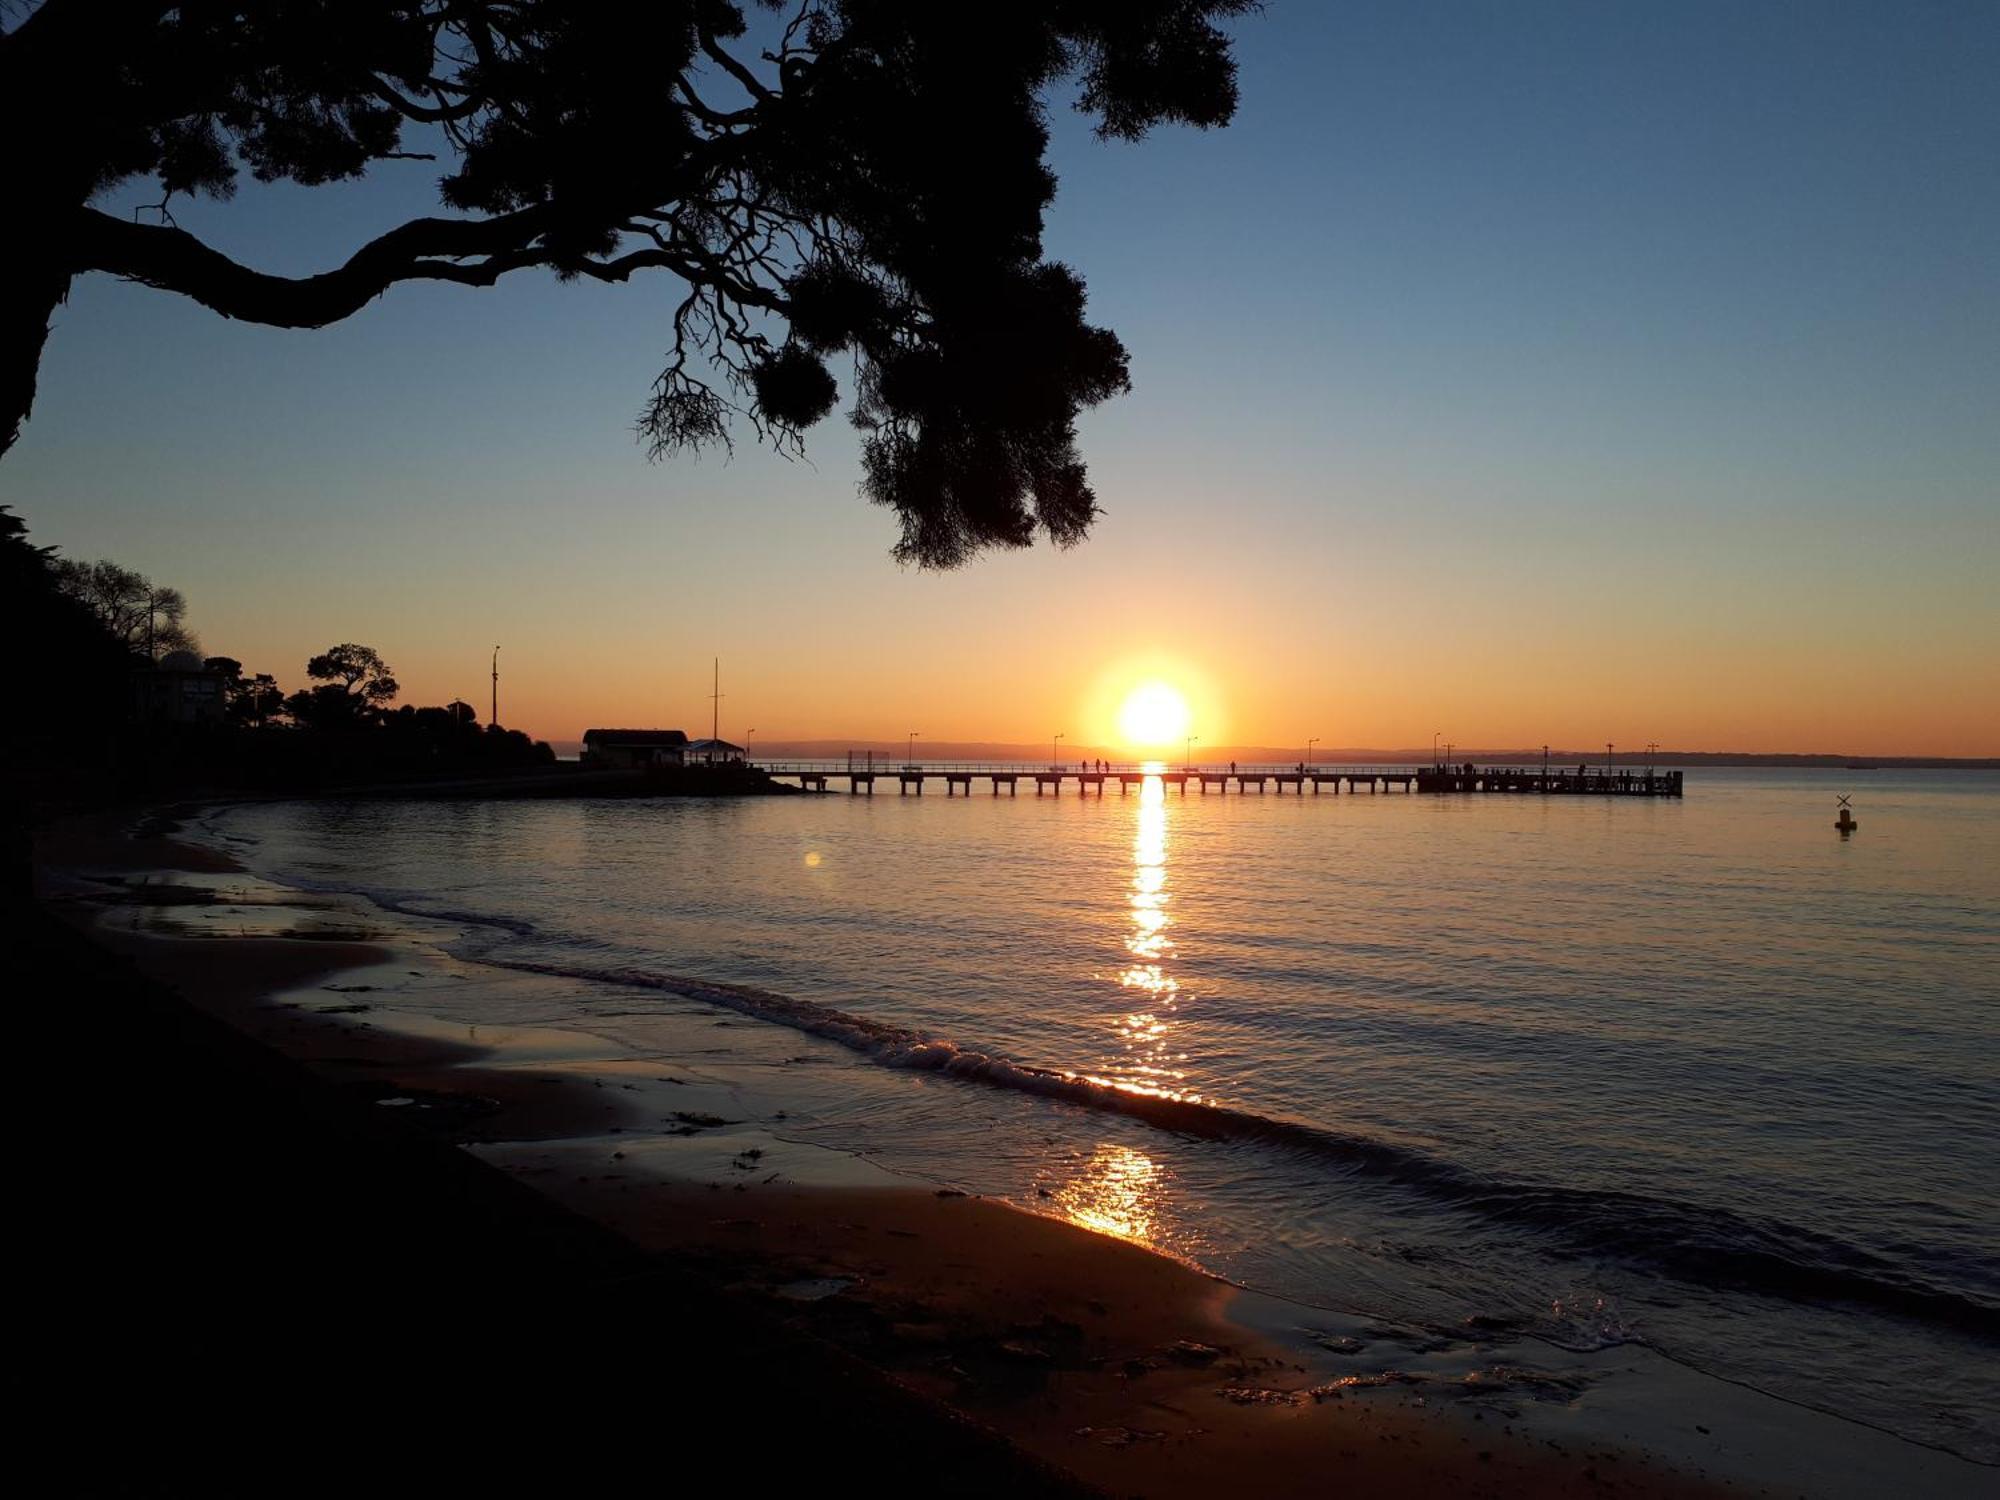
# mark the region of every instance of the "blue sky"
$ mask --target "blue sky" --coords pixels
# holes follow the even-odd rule
[[[281,673],[334,639],[377,643],[421,698],[478,693],[484,646],[506,641],[526,728],[568,738],[589,722],[696,719],[711,655],[723,654],[741,711],[774,734],[1024,739],[1109,718],[1112,685],[1145,670],[1182,682],[1211,741],[1419,745],[1442,720],[1461,743],[1660,742],[1706,747],[2000,754],[2000,164],[2000,5],[1964,4],[1278,4],[1236,25],[1244,106],[1230,129],[1105,145],[1059,106],[1047,252],[1076,266],[1133,354],[1135,392],[1088,417],[1084,445],[1107,517],[1081,550],[999,556],[947,577],[897,569],[892,519],[856,498],[853,441],[838,418],[816,431],[805,465],[739,444],[736,458],[647,465],[630,425],[661,359],[674,284],[575,288],[524,275],[493,291],[400,287],[345,325],[308,335],[233,325],[173,297],[90,277],[60,315],[29,433],[0,469],[0,497],[72,554],[114,556],[186,589],[206,643]],[[305,273],[433,200],[428,171],[418,164],[348,189],[269,189],[176,209],[181,223],[260,266]],[[1575,652],[1579,637],[1634,642],[1645,666]]]

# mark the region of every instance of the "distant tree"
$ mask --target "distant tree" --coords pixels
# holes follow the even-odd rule
[[[283,712],[285,696],[272,675],[260,673],[240,680],[231,691],[228,704],[228,714],[233,721],[261,727]]]
[[[638,424],[655,458],[727,441],[735,417],[788,451],[837,404],[833,360],[851,361],[865,496],[900,515],[899,556],[925,565],[954,566],[985,547],[1080,541],[1098,511],[1074,437],[1079,412],[1129,388],[1126,351],[1112,332],[1086,323],[1083,280],[1042,256],[1042,217],[1056,186],[1047,162],[1046,96],[1065,79],[1102,136],[1136,140],[1158,123],[1225,124],[1236,107],[1235,63],[1217,21],[1255,8],[1255,0],[762,0],[761,44],[750,42],[742,5],[722,0],[654,0],[644,7],[558,0],[187,0],[175,5],[49,0],[0,10],[0,139],[21,145],[8,160],[13,268],[0,283],[0,452],[28,416],[51,316],[77,275],[96,271],[187,296],[227,317],[297,329],[345,319],[400,281],[484,286],[525,267],[612,283],[657,270],[680,282],[667,360]],[[170,207],[178,196],[229,197],[240,175],[312,186],[362,176],[379,162],[442,155],[444,216],[415,218],[377,236],[319,275],[286,277],[242,264],[177,225]],[[136,178],[159,186],[151,219],[96,208],[92,201]]]
[[[309,659],[306,668],[307,676],[322,686],[302,690],[285,699],[285,709],[301,726],[324,729],[350,728],[378,717],[381,710],[398,695],[400,688],[389,667],[374,648],[354,643],[343,643]]]
[[[394,699],[401,690],[390,668],[375,649],[353,643],[343,643],[309,659],[306,669],[308,676],[314,680],[338,684],[349,696],[372,705],[382,705]]]
[[[270,674],[244,675],[241,661],[217,655],[204,660],[204,669],[223,678],[225,714],[229,722],[257,727],[262,725],[282,711],[285,697]]]
[[[52,564],[55,578],[63,590],[90,608],[109,632],[134,654],[156,659],[172,651],[199,652],[198,638],[183,624],[188,605],[180,590],[155,585],[145,575],[107,560],[87,562],[55,558]]]

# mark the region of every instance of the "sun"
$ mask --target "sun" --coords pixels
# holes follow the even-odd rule
[[[1125,698],[1118,714],[1119,733],[1127,744],[1136,747],[1159,747],[1180,742],[1188,735],[1192,717],[1186,699],[1177,689],[1163,682],[1151,681],[1134,688]]]

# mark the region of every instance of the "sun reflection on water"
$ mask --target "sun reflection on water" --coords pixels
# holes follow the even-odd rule
[[[1138,1004],[1119,1018],[1115,1026],[1126,1057],[1118,1071],[1124,1083],[1177,1096],[1185,1073],[1178,1065],[1186,1060],[1174,1043],[1181,987],[1169,968],[1175,949],[1168,909],[1168,819],[1164,785],[1157,775],[1149,775],[1142,785],[1133,850],[1133,868],[1128,891],[1129,926],[1123,941],[1129,961],[1117,976],[1121,987],[1137,994]]]
[[[1102,1143],[1074,1174],[1049,1191],[1049,1197],[1060,1216],[1070,1222],[1094,1231],[1146,1243],[1154,1238],[1164,1176],[1161,1166],[1142,1152],[1120,1145]]]
[[[1126,1001],[1110,1018],[1116,1048],[1099,1071],[1064,1075],[1080,1082],[1144,1098],[1198,1102],[1199,1097],[1184,1086],[1186,1054],[1179,1045],[1183,996],[1172,966],[1176,950],[1170,906],[1168,806],[1158,764],[1149,764],[1140,793],[1121,937],[1124,961],[1114,973]],[[1105,1141],[1087,1157],[1050,1165],[1039,1187],[1039,1196],[1065,1220],[1090,1230],[1132,1240],[1187,1259],[1191,1250],[1176,1242],[1187,1235],[1169,1209],[1169,1171],[1144,1151]]]

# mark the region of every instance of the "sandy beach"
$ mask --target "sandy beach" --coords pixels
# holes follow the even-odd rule
[[[450,1172],[548,1207],[548,1223],[495,1223],[472,1235],[482,1258],[549,1244],[551,1222],[578,1244],[524,1274],[573,1278],[599,1313],[624,1320],[614,1287],[635,1275],[670,1288],[677,1319],[699,1306],[708,1344],[678,1337],[626,1377],[652,1381],[670,1402],[724,1357],[734,1378],[749,1347],[783,1350],[780,1363],[872,1372],[849,1393],[927,1425],[939,1447],[1031,1488],[1070,1482],[1125,1496],[1305,1495],[1355,1487],[1390,1496],[1836,1494],[1835,1477],[1772,1456],[1811,1443],[1811,1412],[1718,1436],[1693,1385],[1684,1410],[1585,1408],[1559,1378],[1537,1376],[1506,1330],[1469,1331],[1465,1347],[1435,1355],[1361,1319],[1304,1321],[1306,1310],[1248,1293],[1143,1244],[1004,1203],[894,1176],[863,1161],[790,1138],[771,1100],[747,1106],[742,1080],[668,1057],[630,1057],[584,1032],[516,1026],[486,1031],[460,1021],[482,988],[511,997],[564,981],[465,964],[362,898],[286,890],[154,822],[134,836],[111,819],[60,828],[42,847],[45,901],[67,923],[237,1034],[305,1068],[323,1092],[322,1106],[419,1182]],[[367,1338],[391,1348],[421,1337],[427,1313],[382,1306]],[[247,1133],[284,1128],[230,1102],[223,1113]],[[425,993],[449,994],[454,1020],[425,1016]],[[245,1067],[250,1050],[219,1067],[221,1089]],[[508,1308],[491,1305],[487,1332],[507,1326]],[[1905,1458],[1886,1446],[1879,1461],[1893,1472]],[[201,1240],[199,1204],[182,1231]]]

